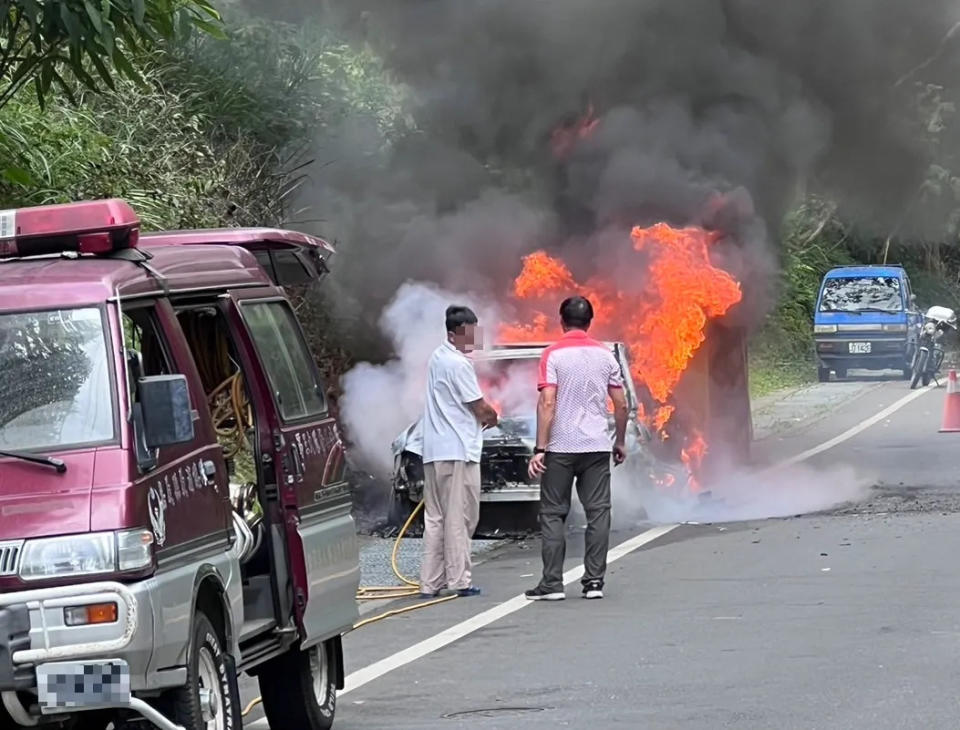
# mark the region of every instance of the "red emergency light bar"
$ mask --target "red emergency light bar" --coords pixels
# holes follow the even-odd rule
[[[140,222],[134,210],[123,200],[110,199],[0,211],[0,258],[27,257],[73,252],[84,254],[103,255],[122,249],[136,247],[139,236]]]

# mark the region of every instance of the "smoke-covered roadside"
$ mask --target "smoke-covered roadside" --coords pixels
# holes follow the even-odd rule
[[[801,464],[769,469],[738,469],[706,484],[700,495],[674,488],[658,489],[642,472],[642,465],[629,462],[612,473],[613,524],[620,526],[633,525],[640,521],[660,523],[690,522],[715,523],[793,516],[826,510],[865,499],[874,481],[848,466],[817,468]]]

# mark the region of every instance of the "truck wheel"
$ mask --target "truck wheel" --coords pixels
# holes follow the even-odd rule
[[[922,377],[926,368],[928,353],[922,350],[918,355],[914,365],[912,378],[910,388],[912,389],[916,388]],[[927,383],[930,382],[928,378]]]
[[[332,649],[328,642],[305,651],[295,648],[266,664],[259,673],[259,682],[265,714],[271,728],[287,728],[301,730],[329,730],[333,725],[336,706],[336,672]]]
[[[847,376],[847,368],[843,367],[838,367],[836,370],[836,375],[838,379],[845,379]]]
[[[172,692],[174,721],[188,730],[241,730],[242,722],[238,682],[233,658],[224,650],[222,642],[208,617],[198,609],[194,615],[192,640],[187,667],[187,685]]]
[[[818,381],[822,383],[829,382],[830,376],[830,368],[818,367]]]

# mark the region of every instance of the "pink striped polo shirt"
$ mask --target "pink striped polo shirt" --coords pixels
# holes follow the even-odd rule
[[[623,388],[622,378],[619,364],[610,348],[591,338],[583,330],[570,330],[557,342],[545,349],[540,358],[538,390],[555,386],[557,405],[547,448],[550,452],[571,453],[608,452],[612,450],[613,438],[609,428],[608,388]]]

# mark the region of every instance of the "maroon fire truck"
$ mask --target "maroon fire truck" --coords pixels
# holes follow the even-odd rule
[[[310,730],[330,727],[345,673],[341,637],[357,618],[358,552],[340,435],[284,287],[321,280],[333,249],[324,240],[280,229],[237,229],[141,234],[137,215],[124,201],[108,200],[0,212],[0,727],[139,728],[144,719],[165,730],[242,727],[238,674],[257,675],[271,727]]]

